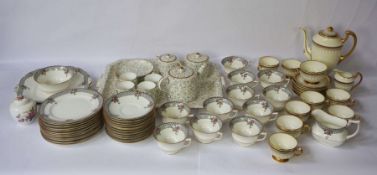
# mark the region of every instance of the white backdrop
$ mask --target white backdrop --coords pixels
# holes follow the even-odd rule
[[[377,35],[377,0],[282,0],[278,1],[266,0],[261,1],[243,0],[107,0],[0,0],[0,91],[2,99],[0,103],[0,174],[60,173],[79,173],[83,171],[95,173],[112,172],[158,174],[162,172],[170,174],[227,174],[231,173],[252,174],[316,174],[320,173],[375,174],[377,161],[377,126],[375,103],[377,99],[376,57]],[[206,145],[195,143],[188,149],[174,156],[167,156],[160,152],[152,138],[136,144],[122,144],[111,140],[104,132],[86,143],[65,147],[53,145],[45,142],[39,135],[37,122],[29,127],[17,127],[8,112],[9,102],[14,98],[13,87],[24,74],[34,69],[54,64],[68,64],[82,67],[96,78],[105,70],[105,65],[120,58],[142,58],[151,57],[168,52],[182,56],[189,52],[198,51],[208,54],[215,63],[226,55],[239,55],[255,61],[260,55],[273,55],[282,58],[293,57],[303,59],[303,37],[298,27],[307,26],[316,31],[332,24],[342,36],[345,29],[350,29],[357,33],[359,41],[356,51],[341,67],[351,71],[362,71],[366,76],[364,83],[354,95],[360,102],[358,110],[365,120],[360,136],[338,149],[321,146],[308,137],[302,139],[302,144],[306,147],[305,154],[284,165],[273,163],[266,143],[261,143],[251,148],[243,149],[232,143],[229,130],[221,142]]]

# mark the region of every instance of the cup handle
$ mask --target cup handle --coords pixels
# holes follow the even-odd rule
[[[187,147],[190,146],[192,141],[191,138],[186,138],[183,144],[183,147]]]
[[[223,137],[223,133],[219,132],[218,131],[216,138],[215,136],[215,140],[221,140]]]
[[[161,84],[165,79],[169,85],[169,81],[168,77],[164,77],[160,79],[157,84],[159,90],[163,91],[163,92],[167,93],[167,91],[163,90],[162,86],[161,88]]]
[[[360,121],[358,120],[349,120],[349,125],[354,124],[356,124],[356,129],[353,133],[348,135],[346,138],[346,140],[350,139],[354,137],[358,134],[360,127]]]
[[[351,99],[345,103],[347,104],[345,105],[350,106],[354,106],[356,104],[356,100],[355,99]]]
[[[256,139],[257,142],[265,140],[267,136],[267,133],[265,132],[263,132],[259,134],[257,140]]]
[[[310,125],[306,124],[303,126],[302,132],[300,133],[304,134],[302,133],[307,133],[311,131],[311,129]]]
[[[221,76],[220,78],[222,86],[225,87],[226,86],[226,82],[224,76]]]
[[[277,112],[273,112],[270,117],[268,121],[273,121],[277,119],[279,113]]]
[[[299,156],[304,153],[302,152],[304,151],[302,147],[299,146],[295,148],[294,150],[294,154],[295,156]]]
[[[355,89],[353,88],[355,88],[360,85],[363,79],[363,76],[361,72],[357,72],[356,75],[356,77],[359,77],[359,79],[357,83],[351,88],[351,91]]]

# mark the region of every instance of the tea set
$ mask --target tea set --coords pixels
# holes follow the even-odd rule
[[[305,36],[304,54],[310,59],[303,61],[292,58],[281,60],[273,56],[263,56],[259,58],[256,75],[251,69],[249,60],[238,56],[229,56],[222,59],[223,73],[211,61],[210,56],[197,52],[189,53],[182,59],[172,54],[163,54],[154,59],[123,59],[110,64],[94,86],[90,77],[84,70],[70,66],[51,66],[35,70],[25,75],[16,87],[16,98],[10,105],[10,113],[19,124],[29,125],[38,115],[41,134],[44,139],[55,144],[72,144],[84,141],[98,133],[104,124],[107,135],[115,140],[126,143],[138,142],[152,135],[162,151],[168,154],[176,154],[181,150],[189,147],[193,141],[192,136],[200,143],[207,144],[218,142],[224,137],[223,128],[229,126],[234,143],[242,147],[248,147],[266,140],[271,150],[272,158],[279,162],[285,162],[304,153],[299,139],[309,132],[318,143],[333,147],[340,146],[358,134],[360,127],[360,116],[351,108],[357,103],[350,93],[362,83],[363,75],[359,72],[353,73],[337,69],[336,65],[352,54],[358,41],[354,32],[346,31],[344,39],[339,36],[331,26],[313,36],[311,46],[308,45],[307,29],[303,29]],[[341,53],[343,46],[349,37],[353,37],[354,45],[345,55]],[[271,124],[276,128],[276,132],[270,133],[263,127]],[[348,128],[355,124],[354,132]],[[41,108],[37,109],[41,102]]]

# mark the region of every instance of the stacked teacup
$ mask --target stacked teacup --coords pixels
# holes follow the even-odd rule
[[[296,94],[300,94],[305,91],[315,91],[319,92],[324,93],[328,87],[330,82],[330,80],[327,74],[327,72],[328,68],[327,68],[326,64],[313,60],[307,60],[309,61],[302,62],[300,66],[300,70],[298,75],[297,76],[293,78],[292,85],[293,90]]]

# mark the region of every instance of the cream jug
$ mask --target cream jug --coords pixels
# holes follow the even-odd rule
[[[303,28],[304,36],[305,36],[304,43],[304,52],[307,58],[310,59],[319,61],[327,65],[329,69],[335,68],[337,64],[341,62],[351,55],[355,48],[357,43],[357,37],[355,33],[351,31],[347,30],[345,34],[344,38],[342,38],[334,31],[333,27],[329,27],[325,29],[318,32],[320,33],[315,34],[312,39],[312,46],[308,46],[308,33],[307,29]],[[353,38],[353,44],[350,50],[346,54],[342,54],[342,49],[344,45],[350,36]]]

